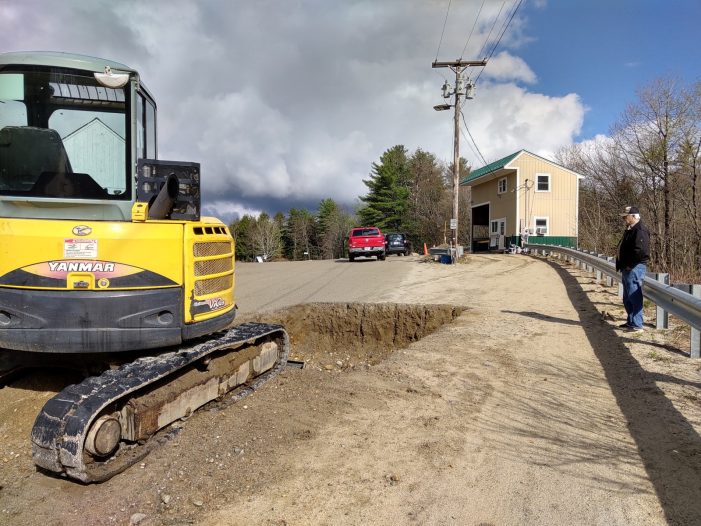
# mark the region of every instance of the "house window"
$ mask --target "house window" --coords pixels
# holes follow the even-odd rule
[[[498,180],[498,188],[497,193],[500,194],[506,193],[507,189],[507,178],[505,177]]]
[[[549,221],[547,217],[535,217],[535,235],[549,235],[549,224],[548,226]]]
[[[536,174],[536,192],[550,192],[550,174],[544,174]]]
[[[492,234],[496,234],[499,233],[499,222],[497,221],[491,221],[491,232]]]

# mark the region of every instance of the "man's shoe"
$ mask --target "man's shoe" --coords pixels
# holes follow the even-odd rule
[[[624,323],[619,325],[620,328],[630,328],[631,326],[626,322]]]
[[[626,332],[643,332],[645,328],[641,327],[629,326],[626,330]]]

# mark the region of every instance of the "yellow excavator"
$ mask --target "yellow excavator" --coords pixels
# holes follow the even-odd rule
[[[136,71],[120,63],[86,56],[52,52],[30,53],[0,53],[0,375],[31,367],[73,367],[92,374],[69,386],[47,402],[36,419],[31,436],[34,461],[42,469],[85,482],[104,481],[143,458],[171,425],[215,398],[239,399],[278,373],[286,365],[290,341],[282,326],[256,323],[232,326],[236,312],[234,292],[234,242],[228,228],[218,219],[200,216],[200,164],[157,160],[157,105]]]

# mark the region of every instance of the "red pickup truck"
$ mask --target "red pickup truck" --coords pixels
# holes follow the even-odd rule
[[[378,260],[385,260],[385,239],[379,228],[370,226],[354,228],[349,233],[348,243],[349,261],[353,262],[356,257],[361,256],[369,257],[376,256]]]

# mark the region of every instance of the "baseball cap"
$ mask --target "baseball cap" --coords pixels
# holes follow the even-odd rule
[[[626,216],[632,214],[638,214],[640,213],[638,207],[632,206],[627,206],[623,209],[625,210],[619,214],[622,216]]]

